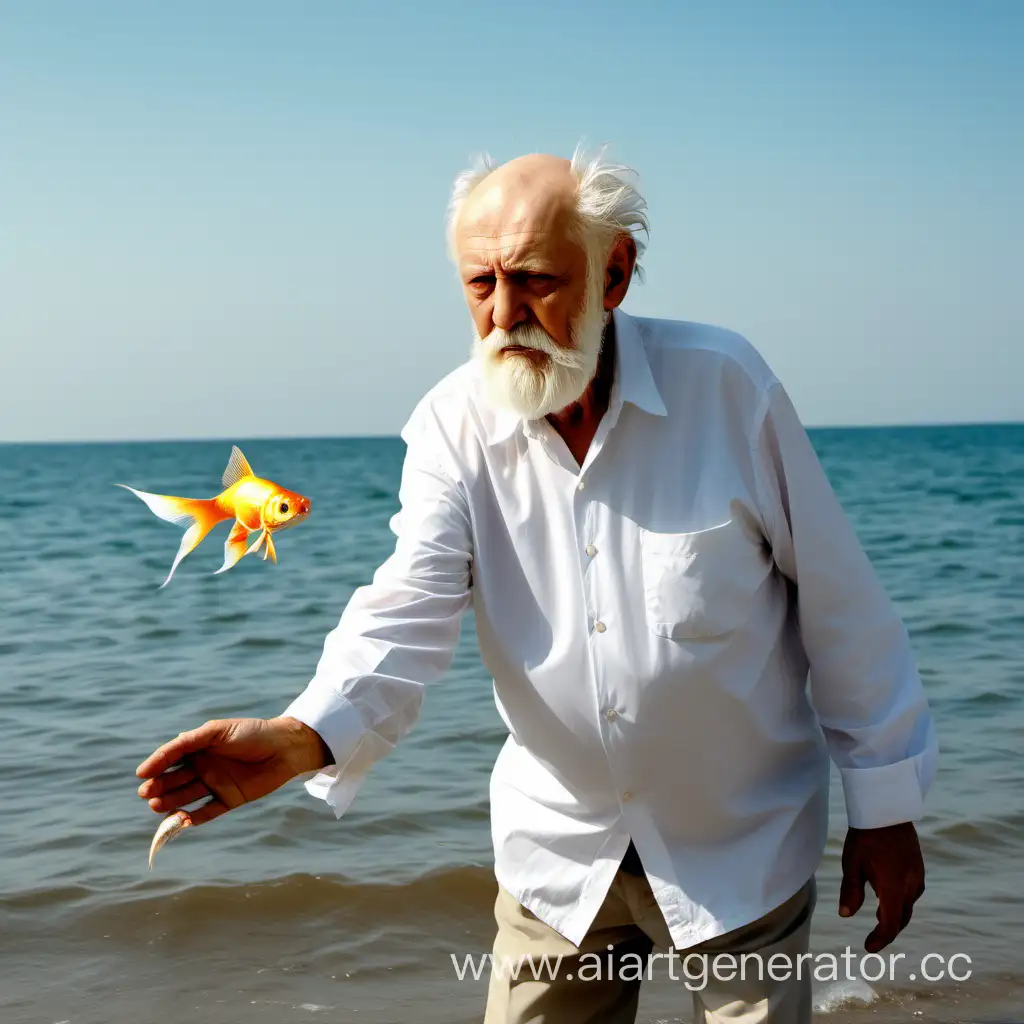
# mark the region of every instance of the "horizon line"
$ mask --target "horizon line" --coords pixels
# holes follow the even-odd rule
[[[398,432],[386,434],[330,434],[262,435],[258,434],[184,437],[165,437],[46,439],[0,440],[0,447],[26,446],[47,446],[140,444],[235,443],[254,441],[345,441],[368,440],[402,440]],[[964,427],[1024,426],[1024,420],[997,420],[888,422],[853,424],[804,424],[807,432],[843,430],[912,430]]]

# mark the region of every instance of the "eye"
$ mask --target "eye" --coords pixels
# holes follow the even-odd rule
[[[557,287],[557,281],[555,276],[550,274],[538,274],[530,274],[529,283],[532,291],[536,294],[541,295],[547,295]]]
[[[474,292],[478,294],[484,294],[493,287],[495,280],[494,275],[479,275],[468,281],[468,287]]]
[[[285,501],[281,503],[280,509],[282,513],[287,513],[289,509],[288,501]]]

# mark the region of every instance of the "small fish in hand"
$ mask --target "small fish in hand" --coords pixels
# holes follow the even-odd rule
[[[227,571],[245,555],[264,547],[263,559],[277,560],[272,534],[295,525],[310,513],[310,500],[269,480],[256,477],[241,450],[234,445],[230,460],[222,476],[223,492],[211,499],[193,499],[143,492],[123,484],[118,484],[136,495],[160,518],[187,528],[170,571],[161,588],[167,585],[182,559],[196,547],[215,525],[230,518],[235,520],[225,544],[225,561],[217,573]],[[252,545],[248,544],[249,535],[256,532],[260,534]]]
[[[163,846],[172,839],[181,834],[182,831],[192,825],[188,812],[181,809],[163,818],[154,835],[149,852],[149,869],[152,870],[153,862],[156,855]]]

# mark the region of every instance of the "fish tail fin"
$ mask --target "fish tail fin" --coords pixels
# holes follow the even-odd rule
[[[117,484],[133,493],[143,501],[155,515],[164,520],[186,528],[170,571],[161,588],[167,585],[183,558],[195,548],[215,525],[227,517],[214,499],[192,499],[140,491],[123,484]]]

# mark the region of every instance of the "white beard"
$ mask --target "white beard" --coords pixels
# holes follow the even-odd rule
[[[580,399],[596,374],[605,326],[609,318],[603,308],[601,287],[589,287],[584,308],[570,325],[571,348],[560,347],[540,326],[531,324],[518,325],[509,332],[496,327],[485,339],[474,332],[472,355],[481,367],[486,399],[493,405],[511,410],[527,420],[537,419],[562,410]],[[510,345],[517,345],[544,353],[548,358],[537,361],[522,353],[502,353],[502,349]],[[604,285],[602,274],[596,285]]]

